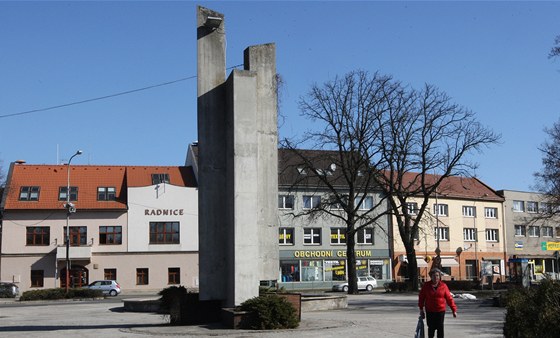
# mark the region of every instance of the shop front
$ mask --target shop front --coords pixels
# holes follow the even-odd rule
[[[289,290],[312,289],[330,289],[333,285],[348,280],[348,271],[347,267],[346,250],[286,250],[280,251],[280,267],[279,286]],[[376,278],[379,286],[392,279],[391,272],[391,262],[389,257],[381,255],[374,250],[356,250],[356,270],[358,276],[363,276],[370,275]]]

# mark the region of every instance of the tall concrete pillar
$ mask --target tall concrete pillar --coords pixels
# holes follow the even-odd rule
[[[199,274],[200,296],[201,300],[220,300],[226,298],[227,266],[226,258],[229,254],[226,250],[226,242],[228,225],[227,216],[224,212],[226,205],[225,187],[227,183],[226,178],[226,129],[225,74],[225,22],[223,14],[198,6],[197,14],[197,81],[198,149],[199,223]],[[212,27],[206,23],[209,17],[215,21],[223,20],[217,27]]]
[[[277,112],[275,46],[271,44],[250,47],[245,50],[245,70],[234,70],[225,82],[225,33],[222,14],[198,7],[198,104],[199,174],[199,256],[200,296],[202,300],[222,300],[224,306],[231,307],[258,295],[260,280],[277,280],[279,263],[277,216],[278,173],[277,166]],[[208,16],[215,22],[213,28],[208,28]]]
[[[258,146],[257,154],[258,172],[257,178],[258,184],[257,199],[259,203],[259,239],[259,260],[263,262],[260,266],[260,280],[277,280],[279,267],[278,232],[278,139],[277,116],[277,89],[276,54],[274,43],[248,47],[244,52],[244,68],[257,73],[257,87],[256,91],[257,105],[256,129]],[[269,239],[275,238],[274,243]]]

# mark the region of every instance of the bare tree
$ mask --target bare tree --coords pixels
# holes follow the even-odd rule
[[[353,209],[351,194],[359,196],[369,191],[379,191],[387,198],[386,209],[373,210],[384,206],[380,203],[374,205],[369,215],[374,215],[376,222],[382,215],[389,214],[396,223],[401,240],[405,248],[409,266],[407,276],[413,290],[418,288],[416,255],[414,241],[423,217],[428,215],[428,199],[443,189],[442,183],[447,177],[457,175],[467,176],[477,165],[469,161],[467,155],[497,142],[500,137],[476,121],[472,112],[452,102],[449,96],[430,85],[426,85],[420,90],[414,90],[389,77],[376,73],[371,75],[364,71],[355,71],[320,86],[314,85],[307,97],[301,99],[300,106],[303,116],[318,124],[318,130],[306,132],[304,138],[313,149],[333,150],[338,154],[343,179],[350,193],[347,201],[344,194],[337,193],[334,186],[329,186],[321,172],[313,171],[309,172],[327,186],[333,203],[347,204],[345,219],[349,239],[356,228],[356,218],[360,216]],[[355,271],[351,269],[353,245],[349,240],[347,247],[349,284],[355,283]],[[408,201],[420,201],[418,210],[410,211]],[[284,141],[287,148],[297,151],[294,142]],[[317,208],[314,212],[325,212],[324,208]]]
[[[560,216],[560,192],[560,121],[558,121],[550,128],[545,128],[544,132],[548,135],[549,139],[543,143],[539,149],[543,156],[542,160],[543,168],[541,172],[535,173],[536,182],[536,189],[545,195],[544,201],[550,206],[547,208],[541,208],[541,217],[548,218],[554,216]]]
[[[4,187],[6,182],[5,181],[6,178],[3,169],[3,162],[0,158],[0,189]],[[2,197],[1,193],[0,195],[0,199]]]
[[[549,58],[559,57],[560,55],[560,35],[555,38],[555,44],[551,49],[549,53]]]

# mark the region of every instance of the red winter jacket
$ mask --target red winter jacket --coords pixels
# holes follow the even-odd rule
[[[432,283],[428,282],[424,283],[419,295],[418,305],[421,311],[425,307],[427,312],[444,312],[446,309],[446,302],[454,313],[458,310],[452,298],[449,290],[447,286],[444,282],[440,281],[437,287],[438,288],[434,288]]]

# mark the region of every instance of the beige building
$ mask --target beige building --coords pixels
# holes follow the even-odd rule
[[[196,183],[191,167],[106,166],[72,165],[69,170],[67,165],[31,165],[20,163],[11,163],[1,204],[3,218],[0,257],[0,280],[18,283],[22,292],[30,289],[62,287],[66,286],[66,261],[69,260],[69,285],[73,287],[83,286],[95,280],[106,279],[117,280],[125,292],[129,290],[160,290],[170,285],[198,286],[198,203]],[[67,218],[66,198],[68,179],[70,179],[70,201],[77,210]],[[69,227],[69,256],[66,255],[65,234],[67,223]]]
[[[431,264],[431,259],[436,256],[435,252],[438,245],[436,233],[439,233],[439,246],[441,253],[443,271],[448,275],[443,279],[472,280],[479,278],[485,274],[492,274],[495,280],[504,280],[506,267],[503,205],[503,198],[492,189],[476,178],[448,177],[438,189],[438,193],[430,199],[426,211],[420,224],[420,228],[415,247],[420,279],[426,281]],[[407,263],[405,250],[395,221],[393,222],[394,246],[394,273],[396,280],[404,280]],[[409,210],[416,210],[421,202],[409,200]]]
[[[509,277],[511,281],[522,282],[524,276],[533,281],[537,281],[547,276],[558,278],[558,253],[560,249],[560,222],[553,218],[542,218],[542,214],[549,206],[545,200],[544,195],[532,192],[526,192],[506,190],[501,190],[497,192],[505,197],[504,212],[506,223],[507,245],[506,250],[508,259]]]

